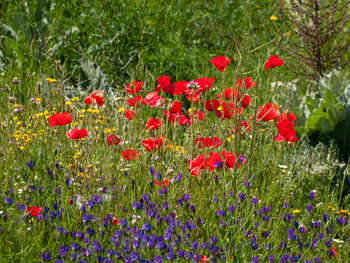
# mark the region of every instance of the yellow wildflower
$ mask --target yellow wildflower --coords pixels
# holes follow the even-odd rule
[[[270,17],[270,20],[273,21],[277,21],[278,19],[278,17],[274,15]]]
[[[57,82],[57,80],[52,78],[46,78],[45,81],[47,81],[49,83],[53,83]]]

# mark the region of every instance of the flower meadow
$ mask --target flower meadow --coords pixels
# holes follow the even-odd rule
[[[251,262],[348,262],[350,258],[350,242],[349,211],[341,209],[335,197],[318,189],[315,182],[305,182],[295,158],[300,137],[294,129],[296,118],[291,109],[276,104],[276,95],[281,92],[276,87],[270,88],[269,82],[278,80],[280,68],[284,66],[282,58],[271,55],[260,68],[261,75],[227,78],[226,72],[232,70],[231,58],[218,56],[209,61],[210,74],[190,80],[174,80],[165,75],[158,77],[155,85],[147,80],[133,80],[117,91],[96,90],[85,96],[66,97],[61,91],[63,83],[58,77],[48,77],[45,84],[51,93],[49,99],[39,93],[23,104],[17,104],[16,98],[10,97],[10,90],[27,84],[16,78],[0,92],[3,108],[1,115],[0,163],[1,179],[0,204],[0,262]]]

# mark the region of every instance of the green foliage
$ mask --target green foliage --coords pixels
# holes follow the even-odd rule
[[[0,21],[1,42],[0,67],[7,73],[16,69],[19,79],[34,78],[33,83],[45,77],[62,78],[65,85],[76,88],[82,85],[82,74],[85,70],[81,61],[90,61],[98,66],[110,85],[115,87],[130,81],[144,79],[148,76],[153,83],[159,75],[167,75],[178,80],[189,80],[194,77],[200,77],[208,72],[209,61],[212,57],[224,54],[233,58],[232,64],[237,65],[241,58],[243,50],[262,46],[246,56],[244,62],[249,70],[256,70],[255,59],[261,55],[267,58],[266,37],[266,22],[269,18],[266,14],[271,6],[270,1],[210,1],[190,2],[177,0],[165,1],[125,1],[121,0],[101,1],[64,0],[59,2],[53,1],[5,1],[2,5],[3,14]],[[58,77],[57,62],[60,66],[60,74]]]
[[[350,86],[349,82],[350,76],[349,72],[333,71],[318,82],[316,86],[316,92],[311,92],[306,95],[305,99],[307,107],[310,113],[306,121],[306,131],[309,137],[317,140],[334,139],[346,159],[349,155],[350,129]]]

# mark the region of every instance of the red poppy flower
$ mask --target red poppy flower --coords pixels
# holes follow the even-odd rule
[[[39,214],[42,209],[43,208],[35,206],[31,206],[29,207],[28,207],[26,211],[27,211],[28,214],[34,217],[35,217]]]
[[[220,146],[222,143],[220,138],[218,137],[211,137],[213,138],[207,137],[209,138],[196,138],[195,143],[199,148],[202,148],[209,147],[209,149],[215,148]]]
[[[112,220],[112,225],[118,225],[119,221],[118,221],[117,217],[113,217]]]
[[[203,120],[204,116],[203,112],[199,110],[193,110],[190,114],[189,112],[189,118],[191,126],[193,121],[194,122],[198,117],[199,122],[200,121]]]
[[[141,101],[141,97],[142,96],[138,95],[136,96],[131,99],[127,99],[127,100],[126,102],[132,107],[139,104]]]
[[[210,156],[207,159],[207,165],[209,169],[209,171],[213,171],[214,169],[223,167],[224,164],[220,155],[218,152],[210,152]]]
[[[256,84],[252,79],[251,77],[246,77],[244,80],[244,89],[250,89],[251,86],[256,86]],[[242,87],[243,83],[243,78],[237,78],[236,87]]]
[[[108,145],[110,145],[114,144],[116,146],[120,143],[121,139],[117,138],[115,134],[110,134],[112,135],[107,136],[107,141]]]
[[[335,258],[337,257],[336,252],[336,247],[333,247],[331,250],[331,255],[334,259]]]
[[[296,118],[294,114],[290,112],[289,112],[287,116],[287,114],[284,110],[282,113],[283,114],[279,116],[278,115],[277,120],[287,120],[291,121],[291,122],[296,120]]]
[[[165,99],[159,96],[157,91],[150,93],[145,96],[147,97],[140,102],[144,104],[144,105],[148,105],[152,107],[157,107],[163,104]]]
[[[213,78],[206,77],[202,77],[200,78],[195,80],[195,82],[199,85],[199,89],[198,87],[197,92],[209,91],[212,85],[215,81],[215,79]]]
[[[126,110],[125,109],[124,116],[123,117],[129,120],[133,119],[133,118],[135,114],[135,112],[134,111]]]
[[[58,113],[56,113],[48,118],[49,124],[52,127],[58,125],[63,126],[61,125],[65,125],[71,123],[72,119],[71,115],[66,112],[64,112],[60,114]]]
[[[196,93],[196,91],[192,90],[190,90],[189,95],[186,96],[187,99],[192,103],[192,102],[194,103],[198,103],[199,99],[200,93]]]
[[[164,178],[164,180],[159,182],[156,180],[154,181],[156,185],[163,187],[167,187],[169,182],[169,179],[168,178]]]
[[[135,93],[138,93],[141,89],[143,82],[144,81],[138,82],[140,81],[135,81],[133,82],[128,84],[126,88],[125,87],[125,91],[132,95]]]
[[[176,95],[180,95],[185,94],[188,89],[187,87],[188,83],[187,81],[178,81],[174,82],[174,90],[173,94],[174,96]]]
[[[223,115],[223,119],[224,118],[232,119],[232,117],[238,117],[243,112],[243,108],[241,107],[235,106],[233,102],[226,102],[228,103],[222,102]]]
[[[245,95],[241,100],[241,105],[243,109],[247,108],[249,105],[251,101],[250,97],[247,95]]]
[[[225,161],[225,168],[226,170],[231,169],[235,166],[235,162],[236,164],[236,169],[237,168],[239,167],[239,163],[238,162],[236,163],[235,161],[235,157],[232,152],[230,152],[222,151],[222,154]],[[239,153],[238,158],[240,155]]]
[[[168,122],[172,122],[181,115],[178,113],[173,113],[169,111],[163,111],[163,112],[168,118]]]
[[[196,157],[196,158],[191,161],[188,162],[189,166],[189,170],[191,174],[191,175],[196,176],[200,173],[201,170],[206,169],[206,159],[204,155],[202,154],[201,154]]]
[[[181,107],[182,103],[178,101],[177,102],[176,100],[172,102],[170,106],[169,112],[172,113],[176,113],[180,114],[181,112]]]
[[[251,86],[256,86],[256,84],[253,80],[252,82],[252,78],[250,77],[246,77],[245,80],[245,89],[250,89]]]
[[[137,151],[130,149],[127,150],[122,152],[122,155],[124,159],[129,161],[132,160],[136,159],[139,155],[140,155],[142,154],[137,152]]]
[[[220,104],[221,104],[219,100],[215,99],[211,99],[209,100],[208,100],[204,102],[202,102],[202,103],[207,111],[211,112],[212,111],[217,110],[215,109],[219,108]]]
[[[151,150],[157,151],[157,149],[161,146],[163,142],[162,143],[162,138],[152,139],[154,138],[149,138],[144,140],[143,139],[142,144],[144,147],[148,152],[153,151]]]
[[[84,102],[87,104],[91,104],[94,100],[98,106],[99,106],[103,105],[104,99],[104,98],[100,96],[103,95],[104,91],[103,90],[101,91],[96,90],[94,91],[88,96],[84,99]]]
[[[70,139],[78,139],[83,138],[87,136],[87,132],[85,128],[80,129],[80,130],[76,128],[73,128],[72,130],[66,133],[67,138]]]
[[[283,61],[280,57],[279,59],[276,55],[274,55],[270,57],[267,62],[266,62],[264,67],[265,71],[266,72],[268,68],[272,68],[276,67],[281,66],[283,65]]]
[[[274,137],[274,139],[276,142],[280,142],[284,141],[293,142],[297,141],[297,137],[295,137],[296,132],[295,131],[293,128],[294,124],[288,120],[279,120],[276,126],[278,130],[279,134],[278,135]]]
[[[171,95],[174,91],[174,87],[171,83],[170,81],[170,77],[166,76],[161,76],[157,79],[158,85],[156,88],[156,91],[158,91],[162,90],[167,93],[171,93]]]
[[[224,71],[226,67],[229,63],[231,59],[232,58],[226,59],[225,56],[219,56],[214,58],[210,61],[220,72],[223,72]]]
[[[240,97],[241,98],[239,89],[236,87],[232,87],[230,88],[225,88],[224,92],[223,92],[225,99],[234,102],[236,100],[238,102],[240,101]],[[222,94],[220,93],[218,93],[217,96],[219,98],[223,101]]]
[[[161,126],[161,121],[159,119],[153,118],[150,117],[147,121],[146,125],[146,129],[154,130]]]
[[[204,255],[202,255],[200,259],[200,262],[209,262],[209,259]]]
[[[268,103],[264,106],[259,106],[258,111],[257,120],[255,121],[261,121],[259,120],[265,121],[269,121],[274,119],[278,117],[278,112],[276,111],[280,108],[278,106],[272,103]]]
[[[175,119],[178,123],[181,126],[185,125],[189,123],[191,123],[191,122],[187,117],[186,115],[176,115]]]
[[[226,171],[227,169],[231,169],[234,167],[235,163],[235,159],[234,155],[230,152],[222,151],[220,156],[220,154],[217,152],[210,152],[210,156],[207,159],[207,166],[209,167],[209,171],[212,171],[219,168],[225,167]],[[236,166],[239,167],[239,165],[237,162]],[[223,159],[224,160],[222,160],[221,156],[222,154]]]

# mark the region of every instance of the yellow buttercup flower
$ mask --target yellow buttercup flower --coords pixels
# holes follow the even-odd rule
[[[273,16],[270,17],[270,20],[273,21],[277,21],[278,19],[278,17],[273,15]]]
[[[295,210],[293,210],[293,214],[297,214],[301,212],[301,210],[297,209]]]
[[[57,82],[57,80],[52,78],[46,78],[45,81],[47,81],[49,83],[53,83]]]

